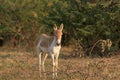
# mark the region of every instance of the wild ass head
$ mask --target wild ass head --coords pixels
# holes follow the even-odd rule
[[[54,36],[55,34],[57,41],[56,39],[56,44],[59,46],[61,43],[62,36],[63,24],[61,24],[59,28],[58,28],[56,24],[54,24]]]

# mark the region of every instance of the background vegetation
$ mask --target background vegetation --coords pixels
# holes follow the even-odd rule
[[[118,0],[0,0],[0,42],[1,46],[6,45],[10,47],[16,47],[21,46],[24,48],[32,47],[35,43],[35,38],[36,40],[37,36],[44,32],[50,34],[52,31],[53,24],[61,25],[59,24],[64,23],[63,40],[62,44],[65,45],[70,45],[75,42],[79,40],[79,44],[83,44],[81,45],[86,49],[92,46],[97,40],[102,39],[110,39],[113,41],[113,45],[112,49],[114,50],[118,50],[119,49],[118,44],[120,40],[120,1]]]

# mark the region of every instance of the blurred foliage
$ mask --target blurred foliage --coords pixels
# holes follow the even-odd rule
[[[0,0],[0,35],[4,40],[4,41],[10,43],[8,44],[13,44],[13,43],[17,44],[22,41],[22,44],[25,45],[32,46],[31,43],[34,44],[34,42],[38,35],[39,35],[44,32],[45,33],[49,33],[49,35],[52,31],[53,24],[61,25],[59,24],[63,23],[64,25],[63,45],[72,45],[75,40],[79,40],[83,44],[85,48],[89,48],[95,42],[100,39],[105,39],[109,38],[113,41],[113,45],[117,46],[118,41],[120,41],[120,1],[118,0]]]

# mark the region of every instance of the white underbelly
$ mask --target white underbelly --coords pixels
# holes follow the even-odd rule
[[[50,48],[48,48],[40,47],[41,51],[43,52],[47,52],[47,53],[51,51]]]
[[[41,51],[43,52],[50,53],[50,52],[54,53],[58,53],[60,51],[61,47],[62,46],[56,46],[52,48],[48,47],[50,48],[45,47],[47,48],[43,47],[40,47]]]

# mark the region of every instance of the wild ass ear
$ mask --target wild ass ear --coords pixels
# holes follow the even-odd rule
[[[60,29],[63,30],[64,24],[63,26],[63,22],[60,26]]]
[[[52,29],[57,30],[57,26],[58,25],[54,24],[54,28]]]

